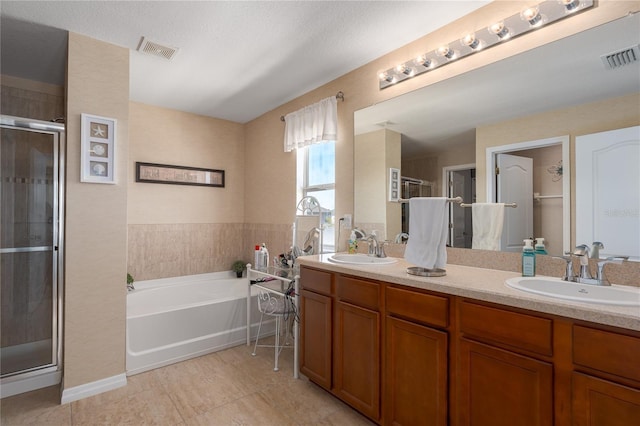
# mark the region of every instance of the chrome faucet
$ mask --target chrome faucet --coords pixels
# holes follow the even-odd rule
[[[562,279],[565,281],[575,281],[575,277],[573,271],[573,257],[572,257],[570,252],[566,252],[564,256],[552,256],[553,258],[563,260],[566,262],[565,273]]]
[[[617,256],[609,257],[597,263],[596,277],[594,279],[589,270],[589,247],[585,244],[577,246],[572,255],[578,256],[580,260],[580,271],[578,276],[571,277],[569,274],[569,265],[570,261],[568,260],[567,270],[565,274],[565,280],[572,281],[583,284],[587,284],[603,286],[609,286],[610,284],[604,273],[604,265],[611,263],[621,264],[623,261],[628,259],[628,256]],[[605,247],[601,242],[594,242],[592,246],[593,250],[599,255],[599,250]]]
[[[368,256],[384,258],[387,257],[384,249],[385,241],[378,241],[376,233],[372,232],[365,240],[368,244]]]
[[[580,269],[578,277],[579,280],[586,279],[593,279],[589,269],[589,248],[585,243],[576,247],[573,254],[579,257],[580,263]]]

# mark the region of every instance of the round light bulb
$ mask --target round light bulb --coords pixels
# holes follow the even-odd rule
[[[531,26],[537,26],[541,24],[542,22],[542,16],[541,16],[537,7],[534,7],[526,9],[525,10],[521,12],[521,18],[527,21],[528,21]]]
[[[475,34],[467,34],[461,39],[461,43],[469,47],[474,50],[480,47],[480,40],[476,38]]]
[[[503,22],[497,22],[488,27],[488,31],[491,33],[496,35],[496,36],[502,40],[507,38],[510,34],[509,29],[505,26]]]
[[[390,83],[393,81],[393,77],[392,77],[385,72],[380,72],[378,75],[379,79],[381,82],[385,81],[389,83]]]
[[[453,59],[455,55],[455,51],[450,49],[448,46],[441,46],[436,50],[436,54],[440,56],[444,57],[448,59]]]
[[[560,0],[561,4],[563,4],[563,5],[568,13],[575,12],[580,6],[580,0]]]
[[[433,64],[433,62],[424,55],[421,55],[417,57],[414,62],[418,65],[428,68],[430,68]]]

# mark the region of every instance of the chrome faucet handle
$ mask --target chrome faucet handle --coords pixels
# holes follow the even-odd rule
[[[566,263],[565,274],[562,279],[565,281],[574,281],[573,266],[573,258],[570,253],[565,253],[569,255],[563,256],[552,256],[552,258],[557,259],[564,260]]]
[[[609,257],[604,260],[597,262],[597,274],[596,278],[599,285],[610,286],[610,282],[608,280],[604,275],[604,266],[611,263],[618,264],[622,264],[626,259],[623,257]]]
[[[377,257],[377,255],[379,248],[379,242],[378,242],[376,234],[373,233],[366,238],[366,242],[368,243],[368,256]]]
[[[599,259],[599,250],[604,249],[604,246],[602,242],[596,241],[592,243],[591,249],[591,253],[590,257],[594,259]]]
[[[384,258],[388,257],[387,256],[384,249],[384,246],[390,242],[386,240],[385,241],[379,242],[378,248],[377,257]]]
[[[583,244],[576,246],[576,248],[574,250],[573,255],[580,256],[589,256],[589,246],[585,244]]]

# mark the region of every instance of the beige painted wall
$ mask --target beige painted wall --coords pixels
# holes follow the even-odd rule
[[[130,141],[128,171],[128,195],[127,218],[129,224],[210,223],[242,223],[244,218],[244,130],[242,124],[139,103],[130,102]],[[216,169],[225,170],[225,188],[141,183],[135,182],[135,162],[145,162]]]
[[[233,261],[240,259],[248,261],[244,248],[244,125],[237,123],[138,103],[130,102],[130,141],[128,171],[128,271],[137,280],[153,279],[229,270]],[[135,181],[135,165],[136,161],[225,170],[225,188],[141,183]]]
[[[354,189],[354,198],[358,206],[358,225],[368,233],[376,229],[379,239],[393,239],[397,233],[401,232],[401,204],[388,202],[389,186],[389,168],[395,168],[400,169],[400,149],[401,135],[396,132],[386,129],[375,131],[355,136],[354,149],[355,156],[360,160],[354,165],[354,174],[359,184]],[[386,188],[385,192],[379,189]]]
[[[125,330],[126,308],[127,169],[129,97],[129,50],[76,34],[70,32],[68,48],[67,91],[66,222],[65,246],[64,371],[64,390],[125,372]],[[116,150],[116,185],[87,183],[80,183],[80,113],[87,113],[117,119]]]
[[[459,37],[468,30],[481,28],[503,17],[519,12],[522,7],[522,1],[496,1],[430,34],[369,63],[273,110],[246,124],[247,167],[246,172],[246,209],[245,222],[255,224],[290,223],[293,219],[295,204],[295,154],[282,152],[284,125],[278,117],[329,96],[335,95],[340,89],[345,95],[345,101],[338,103],[339,134],[336,149],[336,218],[353,211],[354,205],[353,182],[353,113],[357,110],[413,90],[471,70],[618,18],[640,7],[640,2],[600,1],[597,7],[580,14],[492,48],[383,90],[378,89],[377,73]],[[261,197],[268,200],[269,209],[256,208],[262,204]],[[349,236],[343,231],[341,241]],[[360,219],[353,217],[356,225]]]
[[[387,199],[390,192],[390,168],[401,169],[401,134],[386,129],[385,144],[385,161],[384,174],[385,182],[384,186],[386,189],[385,194]],[[385,202],[386,218],[386,232],[377,234],[380,240],[395,240],[395,236],[402,232],[402,207],[400,203],[390,202]]]

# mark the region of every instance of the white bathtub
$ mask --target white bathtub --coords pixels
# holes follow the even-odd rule
[[[127,294],[127,348],[126,365],[127,375],[132,375],[191,358],[246,343],[246,303],[248,278],[237,279],[233,272],[224,272],[135,282],[135,290]],[[254,299],[252,303],[252,335],[255,336],[260,315]],[[265,334],[274,332],[272,324],[265,321],[262,328]]]

